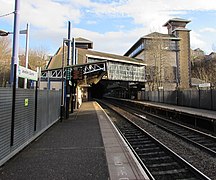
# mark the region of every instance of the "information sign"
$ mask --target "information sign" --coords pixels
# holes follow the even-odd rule
[[[36,81],[38,80],[38,73],[37,72],[26,68],[21,66],[18,66],[18,77],[25,78]]]

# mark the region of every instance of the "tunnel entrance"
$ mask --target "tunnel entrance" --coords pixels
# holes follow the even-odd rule
[[[90,88],[89,89],[90,100],[94,98],[101,99],[106,92],[107,87],[108,83],[107,81],[100,81],[96,84],[92,84]]]

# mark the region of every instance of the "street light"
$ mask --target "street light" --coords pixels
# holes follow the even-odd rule
[[[0,30],[0,36],[8,36],[9,32],[2,30]]]
[[[26,34],[26,40],[25,55],[25,67],[28,68],[28,59],[29,43],[29,25],[27,22],[27,28],[25,30],[21,30],[20,29],[19,34]],[[8,32],[4,30],[0,30],[0,36],[8,36],[9,34],[13,34],[13,32]],[[24,85],[25,90],[27,87],[27,79],[25,78]]]

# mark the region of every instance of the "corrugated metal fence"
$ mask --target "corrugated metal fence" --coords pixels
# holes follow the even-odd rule
[[[210,110],[216,110],[216,90],[214,89],[210,89],[212,90],[193,90],[173,91],[162,91],[164,90],[158,91],[149,91],[143,92],[145,91],[140,91],[138,94],[138,99],[141,100],[145,100],[149,101],[158,102],[176,105],[197,108],[205,109]]]
[[[15,113],[14,124],[14,130],[12,134],[12,130],[11,126],[12,112],[12,88],[0,88],[0,166],[4,163],[42,133],[47,129],[60,118],[60,107],[61,91],[38,90],[37,96],[34,90],[30,89],[16,89]],[[11,147],[11,138],[13,138],[13,144]],[[36,97],[38,98],[36,102]]]

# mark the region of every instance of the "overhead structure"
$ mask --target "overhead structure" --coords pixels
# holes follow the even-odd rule
[[[73,109],[77,108],[81,105],[82,101],[88,100],[91,96],[91,93],[95,93],[100,96],[101,93],[99,88],[92,90],[98,82],[102,80],[107,80],[107,82],[114,81],[120,81],[128,83],[132,82],[141,83],[145,82],[145,65],[142,60],[137,59],[128,57],[105,53],[93,51],[88,49],[93,48],[93,43],[87,39],[81,38],[77,38],[72,41],[74,46],[70,49],[69,45],[70,41],[67,41],[67,44],[63,39],[63,45],[58,50],[56,54],[51,59],[48,64],[46,69],[41,71],[40,82],[40,88],[54,89],[62,91],[61,106],[61,119],[65,111],[65,118],[68,118],[69,114],[69,107],[71,107],[71,112],[73,112]],[[73,62],[77,62],[72,64],[65,61],[66,57],[64,56],[67,54],[67,59],[72,53]],[[91,90],[93,92],[88,92]]]
[[[101,79],[106,80],[120,81],[137,82],[146,82],[145,75],[145,65],[142,60],[116,55],[94,51],[88,49],[80,48],[76,48],[76,60],[77,64],[68,66],[65,64],[62,69],[62,60],[61,62],[63,51],[62,46],[58,51],[56,55],[52,58],[47,69],[41,72],[41,79],[44,80],[54,81],[62,79],[62,72],[65,79],[69,71],[73,78],[73,72],[79,71],[82,78],[80,77],[75,78],[75,79],[79,85],[86,84],[90,85],[93,83],[95,84],[101,80]],[[82,40],[86,43],[89,44],[83,47],[92,47],[91,41],[81,38],[77,39]],[[80,47],[80,41],[78,41]],[[91,46],[88,45],[91,44]]]

